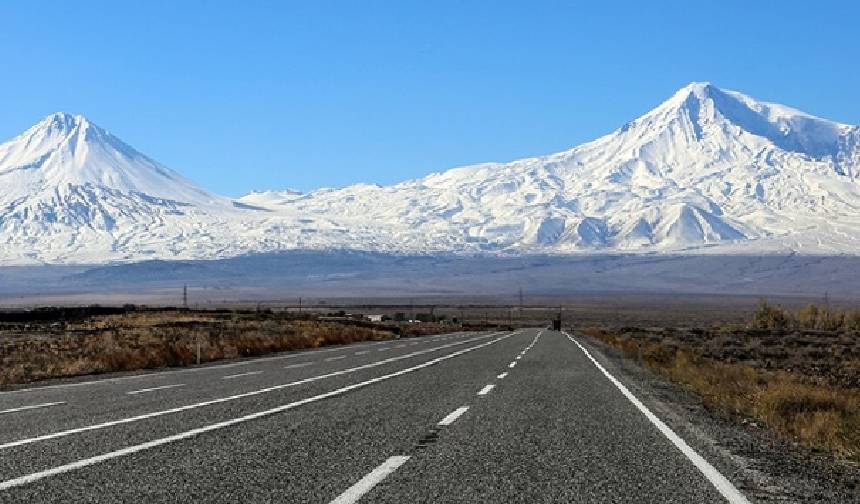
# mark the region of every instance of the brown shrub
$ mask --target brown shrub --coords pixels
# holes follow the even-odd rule
[[[63,336],[34,335],[3,343],[0,347],[0,385],[94,373],[189,365],[196,362],[199,342],[202,362],[228,358],[254,356],[268,353],[391,338],[393,333],[373,327],[307,320],[293,320],[234,314],[217,316],[190,312],[142,312],[130,314],[103,316],[68,325]]]
[[[813,381],[796,373],[755,368],[747,365],[727,363],[686,351],[668,349],[655,342],[635,342],[621,334],[589,329],[586,334],[614,346],[630,357],[639,359],[651,369],[700,396],[706,407],[736,416],[757,419],[781,436],[812,448],[826,450],[839,457],[860,460],[860,390],[838,388],[826,383]]]

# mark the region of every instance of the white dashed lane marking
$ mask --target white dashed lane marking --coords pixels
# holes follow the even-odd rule
[[[134,416],[41,435],[0,444],[0,450],[16,447],[49,440],[112,427],[177,413],[241,399],[301,385],[376,367],[443,349],[470,343],[501,334],[497,332],[461,341],[420,350],[404,355],[389,358],[350,368],[310,377],[295,381],[229,396],[217,398],[158,411],[154,411]]]
[[[64,400],[60,402],[53,402],[37,404],[8,409],[0,411],[0,414],[5,414],[18,412],[37,409],[45,408],[59,405],[66,404]]]
[[[477,395],[481,396],[486,395],[496,386],[492,384],[487,384],[489,385],[484,386],[478,393]]]
[[[393,456],[368,474],[358,482],[349,488],[339,496],[330,502],[330,504],[353,504],[411,458],[408,456]]]
[[[221,378],[225,380],[238,378],[247,376],[251,376],[261,374],[264,372],[262,371],[249,371],[251,372],[239,373],[241,374],[228,375]]]
[[[146,393],[173,388],[180,387],[184,386],[184,384],[170,384],[172,385],[167,385],[155,387],[140,389],[126,392],[127,395],[136,395]]]
[[[466,412],[469,408],[468,406],[464,406],[455,410],[439,422],[438,425],[442,426],[446,426],[451,424],[455,421]]]
[[[314,364],[314,363],[315,362],[311,361],[310,362],[298,363],[285,366],[284,369],[291,369],[305,367]]]
[[[507,335],[434,358],[411,367],[342,387],[338,389],[262,411],[208,425],[162,438],[58,466],[42,471],[0,482],[0,492],[16,487],[29,484],[46,478],[66,473],[114,459],[127,456],[161,446],[196,437],[206,433],[223,429],[273,415],[311,403],[337,396],[429,367],[464,354],[484,348],[511,336]],[[356,499],[408,459],[403,457],[394,457],[373,472],[393,466],[389,471],[382,470],[383,474],[363,492],[353,494]],[[339,500],[335,499],[336,503],[349,503],[355,500]]]

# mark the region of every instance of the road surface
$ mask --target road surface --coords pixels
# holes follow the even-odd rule
[[[538,329],[513,332],[455,334],[326,348],[187,369],[85,379],[0,393],[0,502],[85,502],[446,503],[450,502],[595,503],[686,503],[749,502],[740,490],[715,467],[709,453],[688,445],[607,368],[602,356],[581,336]]]

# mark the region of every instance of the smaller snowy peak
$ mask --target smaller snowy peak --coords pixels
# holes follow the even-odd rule
[[[57,112],[47,116],[21,135],[12,140],[12,142],[24,138],[32,140],[36,139],[46,146],[69,141],[77,136],[92,140],[97,139],[123,145],[125,150],[133,150],[107,131],[94,124],[86,117],[82,115],[63,112]]]
[[[0,203],[27,200],[34,204],[56,197],[55,193],[70,194],[86,187],[100,188],[119,194],[137,194],[194,205],[226,207],[232,206],[227,199],[210,193],[195,186],[177,173],[142,154],[109,132],[99,127],[84,116],[59,112],[47,116],[22,134],[0,145],[0,184],[5,190],[0,196]]]
[[[113,135],[93,123],[83,115],[74,115],[63,112],[57,112],[46,117],[20,135],[1,145],[0,146],[0,165],[35,167],[31,164],[54,152],[65,151],[79,161],[94,148],[109,148],[129,158],[145,157]],[[69,169],[74,168],[75,163],[64,163]]]

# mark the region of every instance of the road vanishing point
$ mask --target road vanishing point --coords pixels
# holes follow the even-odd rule
[[[732,482],[733,468],[675,420],[667,419],[583,336],[544,329],[525,329],[512,332],[464,333],[346,345],[187,368],[131,374],[103,375],[0,392],[0,503],[214,502],[321,503],[748,503],[744,493]]]

